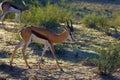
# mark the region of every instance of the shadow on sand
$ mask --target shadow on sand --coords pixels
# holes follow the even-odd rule
[[[102,80],[120,80],[120,79],[114,76],[110,75],[101,75],[100,78],[101,76]]]
[[[98,55],[94,53],[90,52],[80,51],[79,49],[79,52],[74,52],[74,50],[72,51],[66,51],[68,50],[63,51],[55,50],[56,52],[57,58],[60,60],[67,61],[73,63],[80,63],[80,62],[85,60],[88,59],[98,58]],[[42,51],[42,49],[37,50],[39,49],[35,49],[35,47],[32,47],[37,45],[33,43],[32,46],[30,44],[31,49],[32,49],[34,54],[40,57],[41,57]],[[51,53],[50,49],[48,49],[45,54],[44,57],[46,57],[54,59],[52,52]],[[55,45],[54,47],[56,47]]]
[[[0,67],[0,73],[5,74],[6,74],[10,77],[17,79],[21,79],[22,77],[21,78],[22,72],[24,72],[26,69],[21,68],[17,67],[12,67],[9,65],[5,64],[1,64]],[[0,79],[4,80],[4,79],[5,78],[5,79],[6,80],[6,78],[5,76],[4,78],[3,77]]]

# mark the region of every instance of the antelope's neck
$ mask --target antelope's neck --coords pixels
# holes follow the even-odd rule
[[[55,38],[52,38],[52,42],[55,44],[60,43],[64,41],[68,38],[68,31],[64,31],[64,32],[53,37]]]

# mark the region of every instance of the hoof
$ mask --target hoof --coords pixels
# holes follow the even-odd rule
[[[42,59],[39,61],[43,64],[46,62],[44,61],[46,60]]]
[[[38,63],[38,69],[41,69],[40,63]]]
[[[10,61],[10,66],[12,66],[12,61]]]
[[[10,66],[10,70],[14,71],[14,68],[11,64]]]
[[[38,68],[38,69],[42,69],[39,65]]]
[[[61,67],[60,71],[64,72],[64,71]]]
[[[30,65],[29,67],[28,65],[28,69],[31,69]]]

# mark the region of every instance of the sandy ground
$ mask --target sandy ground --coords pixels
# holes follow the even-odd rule
[[[42,69],[38,69],[37,60],[38,56],[34,55],[42,52],[41,51],[38,47],[38,50],[31,47],[32,45],[27,49],[26,54],[29,55],[27,59],[32,69],[27,69],[20,53],[21,50],[18,50],[18,53],[14,60],[13,66],[12,69],[9,65],[9,60],[11,55],[14,48],[19,42],[16,38],[16,34],[18,34],[14,29],[13,24],[8,24],[4,25],[5,28],[2,27],[4,26],[1,26],[0,31],[0,68],[0,80],[120,80],[119,74],[120,76],[120,72],[119,70],[112,75],[114,76],[101,76],[97,74],[97,67],[89,64],[84,64],[80,62],[79,63],[79,59],[83,58],[82,61],[83,61],[88,57],[91,55],[95,55],[94,52],[90,51],[92,47],[86,46],[88,45],[83,45],[82,41],[84,41],[84,36],[89,38],[86,34],[82,33],[81,36],[85,35],[82,37],[75,36],[81,41],[79,44],[77,43],[73,46],[80,47],[78,51],[78,48],[77,51],[81,54],[77,59],[75,56],[75,51],[66,51],[64,56],[59,57],[61,55],[59,54],[58,53],[59,61],[60,65],[63,69],[65,71],[61,71],[56,67],[56,63],[55,60],[51,56],[50,52],[47,52],[44,64],[41,64]],[[76,32],[77,35],[81,31],[84,32],[83,30],[87,30],[85,28],[81,28],[78,24],[75,29],[79,28],[82,30]],[[93,42],[89,41],[86,42],[86,44],[93,44]],[[105,41],[106,37],[101,37],[101,39],[105,39],[102,41]],[[111,42],[115,40],[117,40],[113,38],[110,39]],[[100,35],[102,34],[98,34],[96,36]],[[71,60],[75,59],[74,60],[74,61]],[[89,31],[88,29],[87,31]],[[94,42],[95,44],[95,41]],[[79,45],[76,45],[77,44]],[[75,62],[76,61],[78,62]]]

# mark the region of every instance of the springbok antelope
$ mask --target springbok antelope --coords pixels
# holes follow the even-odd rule
[[[2,13],[0,16],[2,23],[3,25],[4,19],[5,17],[8,12],[14,12],[16,16],[15,21],[15,23],[18,19],[19,16],[19,23],[21,26],[21,20],[22,12],[25,11],[29,11],[30,9],[31,8],[20,6],[21,5],[16,5],[14,4],[10,1],[4,1],[6,2],[2,2],[0,5],[0,6]]]
[[[66,40],[67,39],[74,40],[73,37],[73,32],[74,30],[72,24],[72,20],[71,23],[71,27],[68,22],[67,20],[67,26],[65,27],[65,31],[60,34],[57,34],[47,29],[35,27],[36,26],[28,26],[24,28],[21,30],[20,31],[20,35],[22,39],[22,40],[15,48],[12,54],[10,61],[10,65],[12,66],[13,59],[15,55],[18,48],[22,46],[23,46],[22,51],[23,58],[25,61],[27,67],[30,68],[30,66],[29,66],[25,56],[25,51],[27,47],[31,42],[32,41],[38,43],[40,43],[44,45],[44,48],[42,52],[42,55],[40,59],[41,62],[42,58],[44,55],[48,47],[49,47],[56,61],[58,68],[60,68],[61,71],[62,69],[59,65],[56,55],[54,47],[55,44],[60,43]]]

